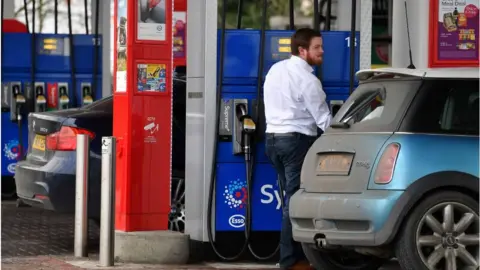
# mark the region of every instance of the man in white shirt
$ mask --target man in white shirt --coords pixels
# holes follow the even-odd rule
[[[283,212],[280,247],[280,269],[313,269],[306,261],[300,244],[294,241],[292,237],[292,227],[289,216],[289,199],[300,187],[300,175],[303,161],[308,150],[317,138],[317,129],[322,133],[327,129],[331,121],[331,114],[326,99],[326,95],[318,78],[314,75],[312,66],[321,64],[323,53],[321,33],[307,28],[297,30],[291,38],[291,58],[279,62],[273,65],[266,76],[264,87],[264,102],[266,122],[266,153],[277,171],[279,179],[286,194]]]

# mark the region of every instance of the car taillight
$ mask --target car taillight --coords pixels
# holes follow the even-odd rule
[[[46,137],[46,148],[50,150],[55,150],[72,151],[76,150],[77,134],[85,134],[89,136],[92,141],[96,135],[94,133],[87,130],[73,127],[69,127],[63,126],[60,131],[51,134]]]
[[[385,149],[381,157],[375,173],[374,180],[376,184],[387,184],[391,182],[400,148],[400,144],[396,143],[390,143]]]

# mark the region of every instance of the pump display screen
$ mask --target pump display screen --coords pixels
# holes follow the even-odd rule
[[[38,52],[39,54],[48,55],[64,55],[65,49],[65,43],[63,39],[53,38],[40,38],[38,42]]]
[[[290,57],[291,48],[290,47],[291,40],[290,37],[272,37],[270,41],[271,46],[272,60],[276,61],[286,59]]]

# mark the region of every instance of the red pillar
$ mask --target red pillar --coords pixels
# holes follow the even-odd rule
[[[172,71],[173,67],[172,50],[172,20],[173,0],[115,0],[115,22],[114,71],[114,119],[113,134],[117,139],[116,182],[115,229],[126,232],[140,231],[167,230],[170,207],[171,143],[172,95]]]

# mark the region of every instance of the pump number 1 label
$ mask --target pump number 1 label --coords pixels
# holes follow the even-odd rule
[[[347,47],[350,47],[350,37],[346,37],[345,39],[347,43]],[[357,38],[354,38],[354,46],[357,47]]]

